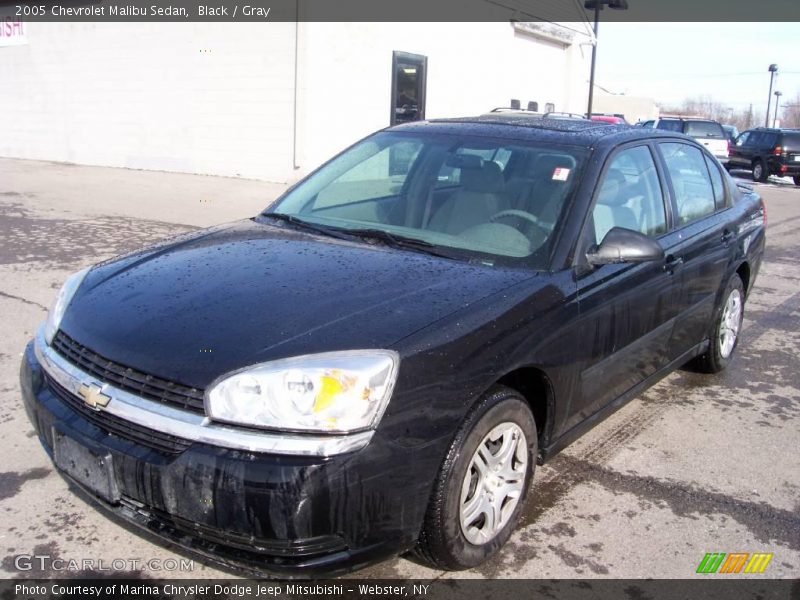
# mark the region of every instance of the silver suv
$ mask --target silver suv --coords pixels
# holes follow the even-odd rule
[[[706,147],[718,160],[723,165],[728,162],[730,148],[728,139],[722,126],[719,122],[710,119],[680,116],[665,116],[658,119],[643,122],[641,127],[648,127],[677,132],[690,136]]]

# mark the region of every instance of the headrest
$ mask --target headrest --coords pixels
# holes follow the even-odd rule
[[[501,168],[498,163],[491,161],[486,161],[478,168],[462,168],[460,181],[464,190],[485,193],[501,193],[504,189],[504,181]]]
[[[626,181],[625,176],[619,171],[612,169],[607,172],[604,178],[602,186],[599,193],[597,203],[608,206],[618,206],[624,204],[627,199],[625,195],[620,193]]]

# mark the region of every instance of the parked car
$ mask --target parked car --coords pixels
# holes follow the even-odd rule
[[[625,119],[623,115],[617,114],[613,115],[607,114],[593,113],[590,117],[591,120],[601,122],[618,125],[627,125],[628,123]]]
[[[772,175],[793,177],[795,185],[800,185],[800,130],[795,130],[768,128],[756,128],[744,132],[738,136],[734,145],[732,146],[728,168],[741,168],[750,170],[755,181],[764,182]]]
[[[710,151],[721,164],[725,165],[728,160],[731,145],[721,124],[713,120],[697,117],[665,116],[658,119],[644,122],[641,126],[682,133],[696,139]]]
[[[336,575],[409,550],[440,569],[476,567],[503,546],[517,524],[537,463],[543,462],[635,396],[690,359],[707,372],[721,371],[734,359],[747,296],[756,280],[765,245],[765,205],[751,189],[736,185],[701,143],[666,131],[498,114],[405,124],[373,134],[344,151],[286,192],[272,207],[251,219],[196,231],[93,266],[69,277],[22,359],[21,384],[26,412],[59,472],[115,516],[208,557],[253,572],[295,577]],[[402,172],[391,159],[402,154]]]

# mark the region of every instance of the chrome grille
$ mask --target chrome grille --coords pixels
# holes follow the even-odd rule
[[[52,347],[65,358],[102,382],[109,383],[118,388],[146,398],[163,402],[176,407],[204,414],[203,391],[138,371],[107,359],[83,346],[59,330],[53,339]]]

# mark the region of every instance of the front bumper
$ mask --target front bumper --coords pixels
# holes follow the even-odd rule
[[[99,504],[129,522],[224,565],[260,575],[287,577],[332,576],[348,572],[397,554],[415,545],[433,482],[419,465],[431,463],[428,447],[421,461],[420,450],[397,444],[377,432],[365,447],[333,456],[310,456],[256,452],[197,441],[179,444],[162,431],[148,431],[135,424],[121,423],[87,413],[42,367],[31,342],[27,347],[21,366],[21,382],[25,407],[45,449],[53,460],[65,437],[109,465],[108,485],[96,486],[91,479],[80,481],[62,470],[62,475],[92,495]]]

